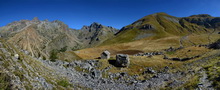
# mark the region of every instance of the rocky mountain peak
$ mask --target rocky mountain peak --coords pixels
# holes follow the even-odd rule
[[[39,22],[40,20],[39,21],[38,17],[35,17],[31,20],[34,22]]]
[[[81,28],[81,30],[85,30],[89,29],[89,27],[85,25]]]
[[[101,25],[101,24],[97,22],[94,22],[90,25]]]
[[[46,22],[49,22],[49,20],[47,19],[43,20]]]
[[[52,23],[65,24],[61,21],[59,20],[56,20],[52,21]]]
[[[95,28],[100,28],[104,26],[96,22],[94,22],[89,26]]]

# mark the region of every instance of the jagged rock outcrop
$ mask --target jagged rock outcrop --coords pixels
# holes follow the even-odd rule
[[[101,24],[95,22],[93,23],[89,26],[83,26],[80,31],[78,37],[84,44],[85,42],[86,47],[91,47],[96,46],[100,44],[111,37],[114,37],[114,34],[118,32],[118,30],[114,28],[109,26],[105,26]]]

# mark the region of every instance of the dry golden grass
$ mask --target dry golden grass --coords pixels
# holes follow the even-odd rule
[[[199,55],[202,55],[206,53],[212,51],[210,49],[203,47],[189,46],[191,47],[187,47],[183,49],[179,50],[175,52],[173,52],[173,54],[167,56],[172,57],[184,58],[191,57]]]
[[[58,53],[58,55],[57,55],[59,60],[64,60],[70,62],[73,60],[77,60],[82,59],[80,57],[75,54],[75,53],[71,51],[67,51],[67,52],[62,53],[64,52]]]
[[[130,64],[129,66],[124,68],[117,67],[113,67],[107,72],[115,73],[122,72],[126,72],[130,75],[139,75],[138,79],[144,79],[145,76],[141,74],[144,72],[144,71],[146,67],[150,67],[157,71],[162,70],[163,70],[165,66],[169,66],[167,67],[172,68],[169,72],[184,71],[186,71],[188,67],[183,66],[188,63],[190,63],[198,60],[204,57],[209,57],[209,56],[219,52],[220,51],[210,50],[207,52],[201,57],[194,59],[186,61],[177,61],[167,60],[163,59],[163,55],[160,55],[151,57],[141,56],[130,56]],[[99,61],[102,65],[97,69],[103,69],[111,65],[108,60],[100,59]],[[198,54],[196,50],[207,50],[204,48],[196,48],[195,52],[193,50],[192,52],[196,53],[194,54]],[[200,69],[196,67],[192,67],[196,70],[198,69],[198,70]],[[188,51],[186,50],[182,50],[181,52]],[[190,47],[188,48],[193,48],[191,47]]]
[[[145,56],[134,56],[130,55],[130,63],[129,67],[124,68],[112,67],[108,72],[114,73],[121,72],[126,72],[130,75],[131,75],[139,74],[140,76],[140,80],[142,77],[143,80],[144,76],[140,74],[143,73],[145,67],[151,67],[155,70],[160,70],[167,66],[171,68],[173,68],[174,72],[180,70],[184,70],[187,68],[182,66],[185,65],[183,64],[189,63],[210,55],[214,51],[203,47],[196,47],[191,45],[198,44],[196,45],[203,44],[208,44],[209,42],[208,38],[208,34],[204,34],[198,35],[191,34],[187,38],[183,40],[183,44],[185,48],[177,51],[172,54],[169,55],[169,57],[178,57],[182,58],[195,56],[199,55],[203,55],[202,57],[191,60],[182,62],[183,61],[177,61],[165,60],[163,59],[163,55],[154,56],[150,58]],[[183,36],[171,36],[169,37],[162,38],[158,39],[153,38],[155,37],[150,37],[135,41],[126,43],[115,44],[102,46],[91,48],[84,49],[76,51],[74,51],[74,53],[83,59],[93,59],[99,57],[101,53],[105,50],[106,50],[110,51],[111,55],[111,57],[115,58],[115,55],[126,51],[138,51],[143,52],[162,51],[172,46],[176,48],[180,46],[180,40]],[[111,65],[108,60],[105,60],[101,59],[99,61],[103,64],[97,69],[103,69]],[[215,35],[211,35],[210,40],[211,38],[213,42],[214,41],[220,38],[219,35],[213,34]]]
[[[75,54],[82,58],[83,59],[93,59],[99,57],[101,53],[105,50],[111,51],[110,52],[112,56],[114,56],[120,52],[127,50],[136,50],[144,52],[161,51],[170,47],[171,46],[176,48],[180,46],[180,39],[183,37],[181,36],[172,36],[163,38],[157,39],[153,38],[155,37],[150,37],[135,41],[126,43],[115,44],[111,45],[102,46],[91,48],[84,49],[76,51],[75,50]],[[209,34],[202,34],[198,35],[192,34],[188,36],[189,37],[183,40],[183,45],[186,47],[191,46],[195,44],[197,45],[202,44],[207,44],[209,43],[209,39],[208,38]],[[211,43],[212,42],[213,42],[220,38],[219,34],[214,34],[210,36]],[[193,49],[197,49],[195,48],[190,48]]]
[[[220,35],[218,34],[213,34],[209,36],[209,34],[202,34],[198,35],[196,34],[192,34],[188,36],[188,39],[192,42],[196,44],[209,44],[209,40],[210,38],[210,43],[214,42],[220,38]]]
[[[93,59],[99,57],[101,53],[105,50],[111,51],[110,52],[112,56],[115,56],[117,53],[118,55],[118,52],[126,50],[137,50],[145,52],[160,51],[164,49],[169,48],[171,46],[178,47],[179,45],[179,38],[181,37],[169,37],[167,38],[163,38],[155,40],[150,40],[153,38],[149,38],[136,41],[127,43],[117,44],[112,45],[104,46],[97,47],[84,49],[76,51],[75,50],[75,54],[84,59]]]
[[[179,68],[181,68],[181,66],[184,62],[173,61],[169,60],[164,60],[162,55],[158,55],[160,56],[154,56],[150,58],[145,56],[130,56],[130,63],[129,67],[124,68],[116,67],[112,67],[109,71],[109,72],[114,73],[122,72],[126,72],[130,75],[141,74],[144,70],[147,67],[151,67],[155,70],[160,70],[164,68],[166,66],[167,66],[178,69]],[[108,60],[106,60],[100,59],[102,60],[98,60],[103,64],[97,69],[104,69],[104,68],[109,66],[112,64],[109,64]]]

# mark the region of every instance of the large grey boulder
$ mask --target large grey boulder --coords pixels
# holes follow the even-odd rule
[[[130,63],[130,60],[128,55],[126,54],[117,54],[116,56],[116,60],[115,65],[121,67],[128,67]]]
[[[110,52],[106,50],[101,54],[101,59],[109,59],[110,57]]]

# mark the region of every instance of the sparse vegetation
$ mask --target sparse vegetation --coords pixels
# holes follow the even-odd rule
[[[185,89],[188,90],[192,90],[198,88],[199,80],[199,76],[197,75],[193,76],[191,76],[193,77],[188,80],[190,81],[188,81],[183,85],[180,87]]]
[[[11,81],[10,77],[5,73],[0,72],[0,88],[1,90],[5,90],[9,89],[10,85],[10,81]]]
[[[58,51],[56,50],[52,50],[50,56],[51,61],[53,61],[53,62],[58,58],[57,53],[58,55]]]
[[[71,49],[74,51],[81,49],[83,47],[81,45],[77,43],[77,45],[76,45]]]
[[[220,67],[219,63],[220,61],[220,57],[213,59],[212,60],[208,65],[204,66],[205,70],[207,71],[208,77],[209,80],[213,81],[213,85],[216,89],[220,89]]]
[[[65,80],[61,80],[57,82],[57,84],[63,87],[67,87],[71,85],[68,81],[64,79]]]
[[[74,70],[81,72],[89,73],[90,72],[86,69],[82,69],[84,68],[77,66],[73,68],[76,69]]]
[[[67,46],[64,47],[59,50],[61,52],[65,52],[67,50]]]
[[[15,73],[14,74],[20,78],[20,80],[23,80],[25,78],[23,74],[24,74],[24,73],[18,70],[17,70],[13,72]]]
[[[165,54],[172,55],[176,52],[174,51],[169,51],[171,52],[168,52]]]

